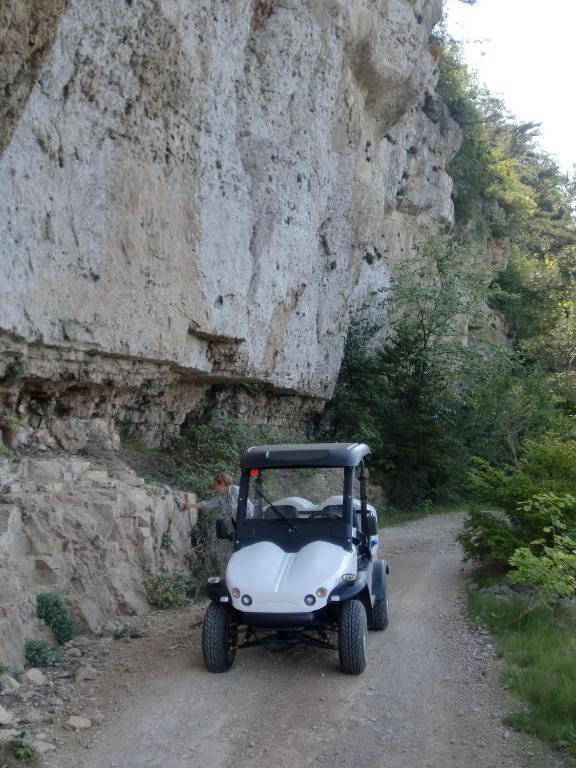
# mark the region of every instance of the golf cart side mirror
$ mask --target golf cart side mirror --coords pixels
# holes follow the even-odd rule
[[[378,534],[378,521],[375,515],[370,514],[366,516],[366,529],[365,533],[369,536],[374,536]]]
[[[233,533],[230,524],[224,519],[220,518],[216,520],[216,537],[219,539],[232,539]]]

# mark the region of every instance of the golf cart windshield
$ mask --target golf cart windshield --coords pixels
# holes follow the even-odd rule
[[[251,522],[262,521],[283,523],[287,520],[295,523],[300,522],[330,520],[342,520],[344,516],[343,498],[344,494],[344,468],[307,468],[271,468],[250,470],[248,500],[246,516]]]

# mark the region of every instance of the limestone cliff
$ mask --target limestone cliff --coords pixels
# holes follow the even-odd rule
[[[0,67],[2,129],[0,135],[0,372],[0,403],[37,427],[48,410],[57,418],[61,446],[76,448],[94,432],[114,434],[114,421],[137,429],[152,443],[176,427],[214,382],[250,382],[262,384],[259,397],[270,419],[287,419],[297,406],[301,416],[320,410],[335,383],[351,308],[368,311],[374,293],[387,284],[391,268],[428,226],[446,227],[452,222],[451,181],[444,168],[459,144],[459,132],[435,93],[436,64],[427,39],[442,10],[439,0],[49,0],[39,9],[31,0],[11,0],[3,12]]]

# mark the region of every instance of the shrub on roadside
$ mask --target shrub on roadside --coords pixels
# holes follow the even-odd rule
[[[506,563],[516,550],[523,543],[514,530],[509,519],[502,514],[475,508],[470,510],[464,524],[463,530],[457,537],[465,552],[465,559],[470,559],[478,561],[485,560],[492,560],[502,563]]]
[[[55,638],[59,644],[63,644],[73,639],[76,633],[75,622],[70,610],[65,604],[60,595],[56,593],[40,593],[37,597],[37,606],[36,613],[37,617],[41,619],[51,628]]]
[[[507,564],[519,549],[526,549],[536,558],[546,555],[549,567],[553,560],[558,567],[565,560],[558,550],[558,534],[572,536],[576,533],[576,441],[564,439],[555,434],[547,434],[541,440],[524,440],[517,464],[499,468],[477,459],[472,474],[472,483],[480,499],[496,506],[501,511],[471,510],[459,538],[468,558],[477,560],[490,559]],[[523,554],[521,558],[524,573],[533,559]],[[512,565],[517,568],[516,560]]]
[[[532,543],[532,548],[528,547],[519,548],[510,559],[510,564],[514,569],[511,578],[517,584],[533,586],[535,588],[533,604],[553,604],[560,598],[570,598],[576,590],[576,540],[568,536],[555,535],[554,540],[554,546],[546,546],[543,540]],[[535,545],[542,548],[537,555],[533,550]]]
[[[64,657],[62,653],[53,647],[44,639],[28,639],[25,644],[25,657],[28,664],[32,667],[47,667],[62,663],[64,661]]]
[[[464,523],[464,528],[458,538],[464,549],[467,558],[475,560],[490,559],[507,564],[518,548],[529,547],[536,556],[543,554],[544,548],[556,546],[556,534],[565,530],[569,532],[576,530],[576,497],[566,494],[561,496],[553,493],[540,493],[532,496],[523,502],[519,502],[514,510],[506,512],[495,512],[477,509],[472,509]]]
[[[534,495],[548,492],[561,495],[576,493],[576,440],[563,438],[555,434],[549,434],[538,440],[526,440],[522,443],[520,456],[517,464],[497,468],[485,461],[476,459],[471,475],[471,482],[477,496],[483,500],[497,505],[508,512],[515,512],[519,503],[524,502]]]

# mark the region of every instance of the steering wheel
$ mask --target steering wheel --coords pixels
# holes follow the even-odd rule
[[[275,511],[273,505],[267,505],[262,512],[261,519],[275,519],[273,520],[281,519],[282,515]],[[294,519],[298,518],[296,507],[285,505],[278,505],[277,507],[287,518]]]
[[[318,510],[316,511],[312,511],[308,513],[310,519],[339,519],[341,516],[341,514],[337,512],[328,510]]]

